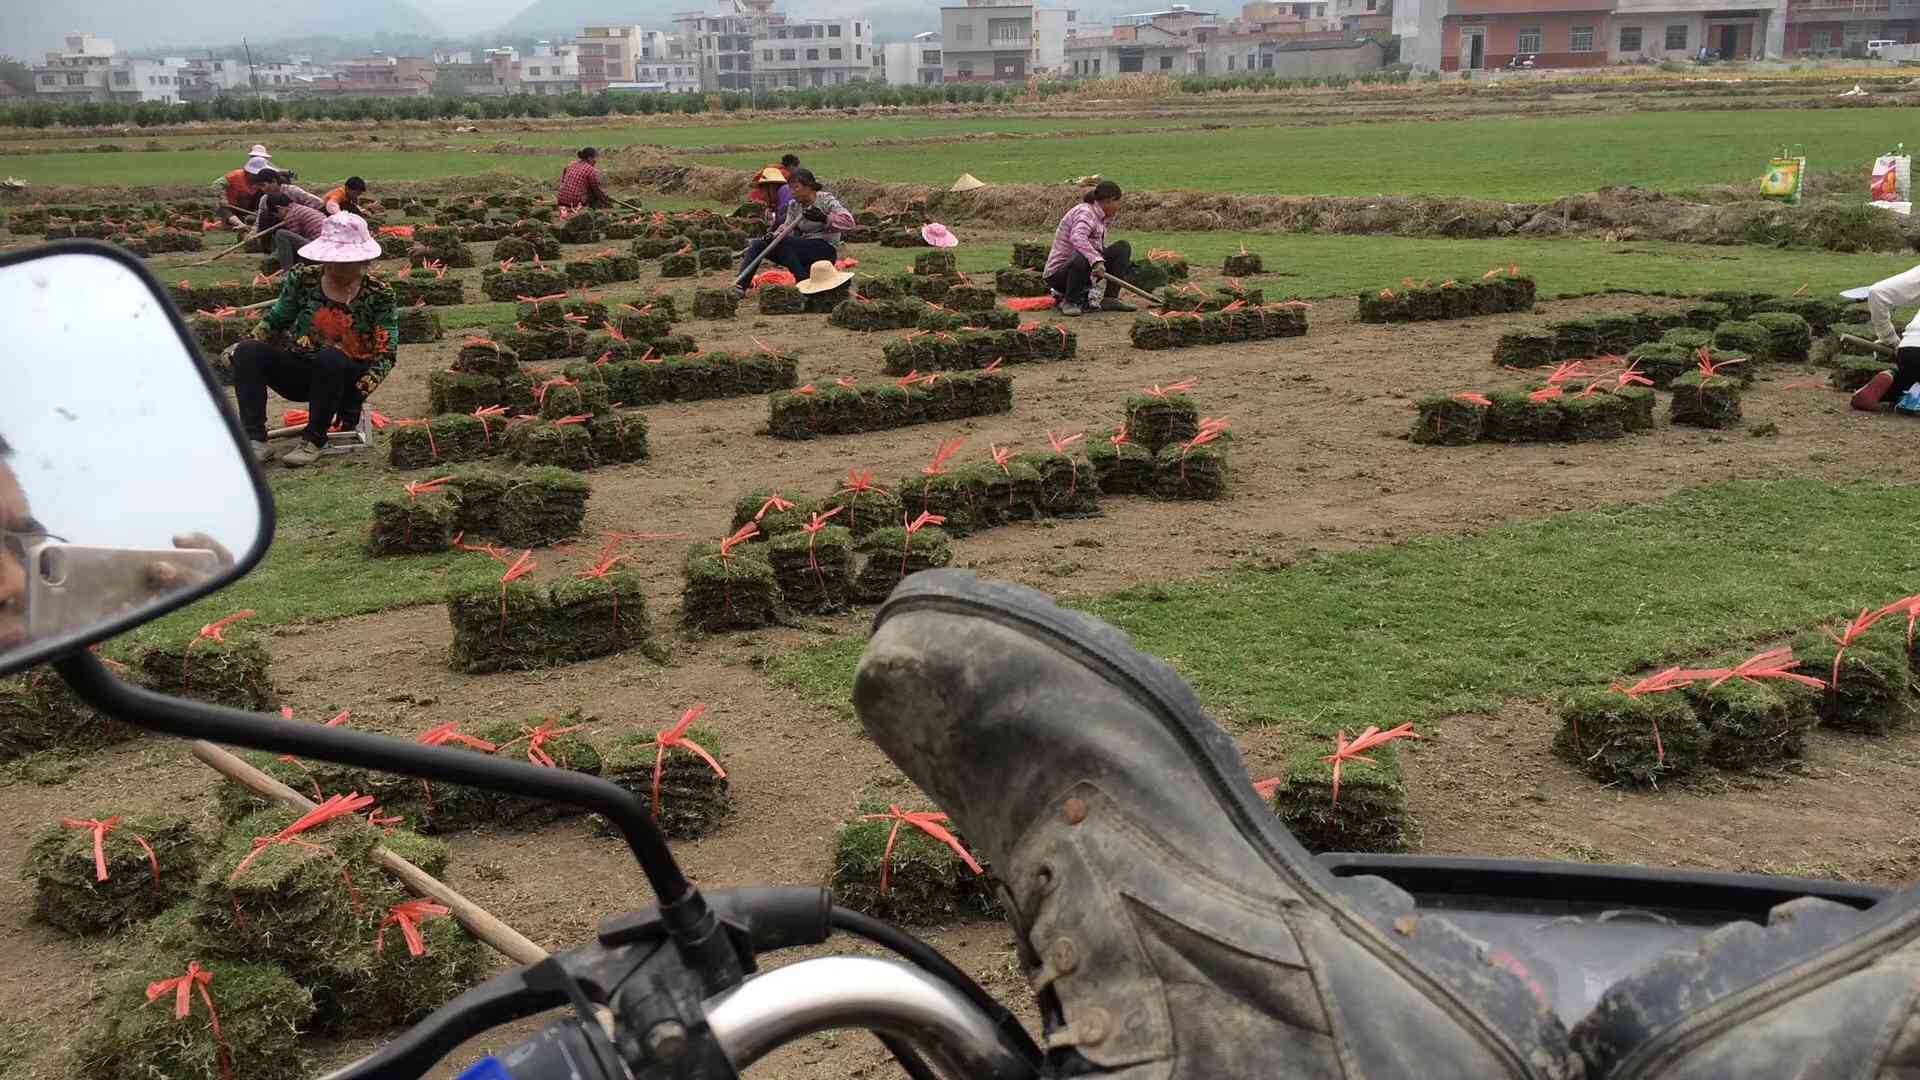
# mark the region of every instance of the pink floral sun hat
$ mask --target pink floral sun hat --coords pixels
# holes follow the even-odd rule
[[[921,233],[923,239],[930,245],[937,248],[949,248],[956,247],[960,241],[944,224],[936,223],[930,223],[923,226]]]
[[[319,237],[300,248],[297,253],[301,258],[316,262],[331,263],[364,262],[382,257],[382,249],[379,243],[371,236],[365,218],[350,212],[341,212],[326,219]]]

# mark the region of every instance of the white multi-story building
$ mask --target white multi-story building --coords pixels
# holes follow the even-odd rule
[[[925,85],[938,84],[943,81],[943,52],[941,34],[930,31],[917,34],[908,42],[897,42],[875,47],[876,67],[874,78],[892,85]]]
[[[828,87],[871,79],[873,66],[871,22],[856,18],[793,20],[771,15],[763,32],[751,41],[751,87],[756,93],[782,89]]]
[[[1069,8],[1043,8],[1030,3],[998,0],[968,0],[964,6],[943,6],[941,27],[943,82],[1024,82],[1029,75],[1063,72],[1066,60],[1065,49],[1078,30],[1077,11]]]
[[[695,66],[700,90],[748,90],[752,88],[753,53],[752,48],[757,25],[772,16],[713,15],[695,12],[676,16],[674,21],[688,56]]]
[[[110,101],[112,96],[111,77],[115,49],[112,40],[84,33],[66,35],[64,51],[45,53],[45,63],[34,67],[35,90],[43,99],[65,102]]]
[[[641,28],[636,25],[609,25],[605,26],[586,26],[573,43],[577,50],[581,90],[591,94],[604,89],[611,83],[630,83],[636,79],[636,71],[643,49]]]
[[[641,51],[635,76],[637,82],[659,84],[668,92],[678,93],[698,91],[700,87],[696,58],[690,55],[684,40],[677,34],[656,30],[642,30],[641,35]]]
[[[579,92],[581,88],[581,76],[577,48],[573,44],[541,41],[520,58],[518,83],[522,92],[540,95],[564,94]]]

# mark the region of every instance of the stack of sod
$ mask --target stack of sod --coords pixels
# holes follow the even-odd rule
[[[1683,312],[1685,325],[1692,328],[1711,332],[1720,323],[1732,320],[1737,317],[1729,305],[1710,301],[1693,304]]]
[[[1098,512],[1098,500],[1101,493],[1095,469],[1073,456],[1070,448],[1065,452],[1041,451],[1017,455],[1012,461],[1033,470],[1037,478],[1033,502],[1035,511],[1041,515],[1069,517],[1090,515]]]
[[[598,416],[609,411],[611,402],[606,384],[600,380],[572,380],[564,378],[545,380],[535,385],[534,392],[539,405],[538,414],[542,419],[553,420],[572,416],[587,415]]]
[[[591,470],[599,464],[592,433],[586,422],[568,418],[517,423],[508,429],[504,440],[506,451],[515,463],[551,466],[578,471]]]
[[[1186,443],[1166,446],[1156,456],[1155,492],[1162,498],[1213,500],[1224,496],[1227,467],[1224,451],[1219,445]]]
[[[1591,441],[1617,439],[1623,436],[1627,428],[1628,403],[1610,394],[1596,392],[1592,394],[1566,394],[1557,401],[1561,412],[1560,437],[1568,441]]]
[[[1676,378],[1698,369],[1696,349],[1691,349],[1677,342],[1663,340],[1637,345],[1625,355],[1629,365],[1659,388],[1668,388]]]
[[[167,293],[177,308],[184,312],[246,306],[278,298],[281,286],[277,283],[252,285],[234,281],[224,281],[215,284],[195,287],[182,283],[167,286]]]
[[[36,669],[16,676],[0,679],[0,763],[43,750],[75,755],[133,737],[138,729],[99,716],[78,699],[51,669]]]
[[[331,794],[356,793],[376,796],[383,808],[390,810],[409,801],[419,782],[394,774],[261,752],[245,751],[240,756],[249,764],[298,792],[321,801]],[[258,812],[280,805],[237,783],[219,785],[215,791],[215,813],[222,824],[231,824]]]
[[[832,865],[826,884],[838,903],[876,918],[911,926],[931,926],[992,918],[1000,911],[990,875],[975,872],[944,843],[911,824],[897,822],[889,816],[889,805],[898,805],[904,813],[918,812],[928,804],[903,783],[895,794],[870,793],[861,800],[858,816],[840,825],[833,839]],[[886,868],[887,888],[881,891],[883,860]],[[888,842],[897,824],[898,830],[888,856]]]
[[[1807,320],[1796,314],[1784,312],[1759,312],[1752,317],[1752,324],[1760,327],[1768,333],[1768,339],[1763,353],[1749,354],[1764,357],[1769,361],[1787,363],[1805,363],[1809,359],[1813,332]]]
[[[1714,429],[1730,427],[1741,420],[1741,390],[1739,380],[1725,375],[1706,376],[1697,370],[1673,379],[1670,385],[1673,394],[1670,406],[1671,423]]]
[[[1263,272],[1264,268],[1258,255],[1251,254],[1243,247],[1239,255],[1228,255],[1226,261],[1221,264],[1220,271],[1230,277],[1242,277]]]
[[[1036,272],[1043,270],[1050,251],[1050,245],[1041,243],[1025,243],[1017,242],[1012,245],[1011,267]]]
[[[815,532],[802,530],[783,532],[772,537],[767,546],[767,555],[786,606],[796,612],[810,614],[844,610],[850,602],[854,545],[854,536],[848,528],[830,525]]]
[[[737,545],[723,556],[718,544],[697,544],[689,550],[684,565],[685,583],[682,599],[682,616],[688,625],[704,632],[757,628],[774,624],[782,615],[780,587],[762,544]]]
[[[630,407],[660,403],[708,400],[777,391],[793,387],[797,380],[797,369],[794,357],[752,353],[747,354],[711,353],[696,357],[669,357],[665,359],[611,361],[605,364],[570,366],[567,371],[570,378],[604,381],[610,398]]]
[[[426,832],[437,835],[500,828],[520,830],[537,827],[579,812],[576,808],[456,784],[417,782],[416,799],[408,801],[401,812]],[[538,755],[528,752],[536,731],[544,729],[539,749],[556,767],[596,775],[605,767],[600,750],[579,730],[595,721],[576,710],[562,719],[533,717],[523,722],[507,719],[485,721],[462,729],[462,733],[479,742],[479,746],[455,742],[447,745],[467,752],[484,753],[510,760],[541,764]]]
[[[720,247],[699,247],[696,252],[696,261],[699,271],[728,269],[734,264],[733,250],[727,246]]]
[[[1129,440],[1115,442],[1111,438],[1088,445],[1087,457],[1097,479],[1099,489],[1103,495],[1130,494],[1152,494],[1155,489],[1155,455],[1144,446]]]
[[[192,893],[202,850],[187,818],[177,815],[140,815],[124,818],[101,813],[98,819],[116,821],[102,842],[107,878],[99,881],[93,829],[52,823],[40,828],[30,845],[21,877],[32,884],[35,916],[41,922],[73,935],[114,933],[158,914]]]
[[[517,322],[528,327],[551,327],[576,326],[588,329],[604,328],[609,322],[610,314],[604,302],[576,299],[561,299],[541,298],[531,301],[522,301],[516,306]]]
[[[187,317],[188,326],[203,354],[212,356],[220,353],[238,342],[251,339],[256,325],[247,317],[236,314],[195,313]]]
[[[1307,331],[1305,307],[1292,304],[1276,304],[1267,306],[1218,311],[1205,314],[1194,312],[1143,313],[1137,316],[1130,330],[1130,338],[1135,348],[1151,350],[1305,335]]]
[[[660,257],[660,274],[661,278],[678,278],[695,276],[700,268],[699,260],[691,248],[684,246]]]
[[[1411,442],[1432,445],[1467,445],[1480,441],[1485,433],[1488,407],[1460,395],[1423,397],[1416,404],[1418,413],[1410,435]]]
[[[1786,313],[1799,316],[1809,325],[1810,333],[1823,336],[1834,325],[1849,322],[1853,316],[1853,306],[1846,301],[1813,297],[1783,297],[1774,298],[1760,304],[1754,314],[1775,313]],[[1756,316],[1754,321],[1761,322]]]
[[[829,315],[827,322],[832,326],[854,331],[875,332],[915,327],[928,309],[927,305],[915,300],[872,301],[856,295],[836,306]]]
[[[653,806],[656,762],[659,768],[658,810],[653,819],[667,839],[692,840],[710,834],[733,813],[729,780],[717,774],[699,755],[681,744],[669,745],[662,754],[655,735],[636,732],[618,737],[603,749],[601,776]],[[723,741],[710,729],[694,725],[681,734],[720,761]]]
[[[222,640],[196,634],[181,643],[147,643],[135,650],[130,665],[134,680],[150,690],[249,711],[265,711],[277,704],[270,676],[270,657],[265,647],[239,623],[225,627]]]
[[[492,260],[496,263],[509,260],[531,264],[536,258],[548,261],[559,261],[563,255],[560,244],[544,226],[538,232],[532,230],[518,231],[503,237],[496,241],[491,253]]]
[[[454,516],[452,504],[444,498],[429,494],[418,498],[393,498],[377,500],[373,505],[371,524],[365,547],[368,554],[377,557],[442,552],[450,549]]]
[[[1498,365],[1518,367],[1535,367],[1567,358],[1559,355],[1558,338],[1553,330],[1537,329],[1506,332],[1499,337],[1493,351],[1493,362]]]
[[[899,274],[892,277],[891,282],[897,295],[917,297],[924,300],[937,301],[942,300],[953,283],[946,275],[934,274]]]
[[[449,370],[429,372],[429,409],[434,414],[467,413],[507,402],[506,382],[521,375],[518,354],[490,338],[470,336],[462,346]]]
[[[894,489],[901,494],[907,518],[924,513],[944,518],[941,527],[950,537],[964,537],[979,529],[1001,523],[990,517],[983,521],[981,511],[1005,511],[1005,503],[997,499],[982,499],[987,484],[1001,477],[999,471],[989,465],[967,465],[952,468],[933,476],[917,474],[903,477]]]
[[[676,315],[670,297],[664,301],[659,299],[639,307],[623,304],[611,321],[615,329],[630,342],[653,342],[669,338],[672,334],[672,324]],[[589,343],[605,348],[618,341],[609,334],[603,338],[597,337]]]
[[[650,232],[634,238],[630,251],[635,257],[644,260],[654,260],[678,251],[684,246],[685,240],[676,234],[668,233],[658,236]]]
[[[506,269],[487,267],[482,269],[482,291],[489,299],[498,302],[510,302],[521,296],[546,296],[565,291],[570,286],[567,276],[552,268],[539,265],[518,265]]]
[[[593,256],[569,261],[565,265],[565,280],[568,286],[579,288],[634,280],[639,277],[639,259],[631,255],[620,255],[610,248]],[[542,292],[528,295],[544,295]]]
[[[758,296],[759,313],[769,315],[792,315],[805,313],[807,297],[794,285],[769,284],[760,286],[755,290]]]
[[[909,534],[903,526],[891,526],[871,531],[858,542],[857,548],[866,558],[854,581],[852,594],[863,602],[876,603],[885,599],[900,581],[914,573],[947,566],[953,561],[949,534],[939,527],[925,526]]]
[[[1009,268],[1003,268],[996,271],[995,276],[996,289],[1000,294],[1013,297],[1035,297],[1048,295],[1049,288],[1043,275],[1036,270]]]
[[[1143,394],[1132,395],[1126,400],[1124,420],[1128,438],[1140,444],[1151,453],[1157,453],[1167,445],[1187,442],[1199,432],[1199,409],[1190,397],[1182,393],[1171,392],[1159,395]]]
[[[1563,412],[1557,399],[1535,401],[1525,392],[1505,390],[1488,394],[1491,405],[1486,411],[1483,437],[1492,441],[1510,443],[1553,441],[1560,437],[1563,424]]]
[[[775,537],[799,531],[810,521],[811,515],[818,507],[815,501],[803,496],[796,499],[785,499],[780,494],[759,486],[736,499],[731,527],[735,532],[750,523],[756,525],[758,532],[751,538],[754,543],[768,541]],[[776,499],[788,507],[782,510]]]
[[[883,367],[888,374],[903,375],[913,371],[962,371],[987,367],[999,360],[1009,364],[1073,359],[1077,351],[1078,336],[1062,327],[1032,323],[1000,331],[917,332],[883,345]]]
[[[559,242],[569,244],[583,244],[596,242],[600,239],[601,215],[590,209],[582,209],[568,215],[559,222],[554,231]]]
[[[525,323],[491,329],[488,333],[504,347],[512,350],[524,362],[535,363],[581,356],[589,335],[585,328],[565,322],[538,325]]]
[[[869,389],[833,386],[809,395],[790,390],[771,394],[769,401],[769,433],[779,439],[810,439],[818,436],[872,431],[1005,412],[1012,409],[1012,378],[1004,372],[971,371],[930,376],[911,386],[888,386]]]
[[[439,262],[450,268],[470,268],[476,265],[473,253],[457,229],[441,225],[420,225],[415,227],[408,255],[416,267],[427,261]]]
[[[1737,770],[1775,765],[1802,757],[1806,732],[1818,722],[1813,705],[1814,693],[1794,684],[1752,681],[1734,677],[1716,686],[1698,683],[1682,691],[1705,727],[1708,742],[1703,755],[1706,763],[1722,769]]]
[[[1592,689],[1575,692],[1563,703],[1560,714],[1564,724],[1551,745],[1554,753],[1601,782],[1643,787],[1692,773],[1700,764],[1708,746],[1708,731],[1681,693],[1654,693],[1633,697],[1615,690]]]
[[[854,294],[852,280],[837,287],[810,294],[803,294],[805,298],[804,314],[830,314],[841,304],[851,299]]]
[[[1749,366],[1769,356],[1773,342],[1773,338],[1767,327],[1754,322],[1735,321],[1718,324],[1713,333],[1712,347],[1751,358]]]
[[[1020,315],[1010,309],[997,307],[989,309],[963,312],[950,310],[940,305],[930,303],[922,305],[915,329],[931,332],[951,332],[982,329],[997,330],[1016,329],[1020,324]]]
[[[437,341],[443,337],[444,331],[439,315],[424,304],[417,304],[399,309],[400,344],[415,344]]]
[[[602,362],[659,362],[662,358],[686,356],[700,351],[692,336],[671,334],[648,340],[628,339],[623,341],[609,334],[592,334],[587,338],[581,353],[596,365]],[[569,366],[568,378],[578,377]]]
[[[515,473],[477,471],[457,473],[450,484],[454,524],[462,531],[475,536],[492,536],[514,547],[546,546],[579,536],[591,486],[576,474],[565,469],[546,467]]]
[[[1323,759],[1334,751],[1334,739],[1323,736],[1309,736],[1287,754],[1271,804],[1278,819],[1308,851],[1399,852],[1415,846],[1419,836],[1419,824],[1408,809],[1395,746],[1388,744],[1368,751],[1364,759],[1348,759],[1342,763],[1338,801],[1334,802],[1332,766]]]
[[[1828,382],[1836,389],[1851,392],[1861,388],[1879,373],[1890,369],[1892,359],[1879,355],[1840,355],[1832,364]]]
[[[872,300],[894,300],[913,296],[911,290],[905,287],[905,283],[911,280],[911,275],[902,274],[883,277],[868,277],[859,279],[854,294]]]
[[[716,289],[696,288],[693,295],[692,308],[693,317],[701,319],[730,319],[736,317],[739,299],[730,287]]]
[[[1143,265],[1149,265],[1162,272],[1169,283],[1178,283],[1187,281],[1191,274],[1191,267],[1188,260],[1174,252],[1166,250],[1156,250],[1149,253]]]
[[[604,577],[567,579],[546,590],[522,580],[503,584],[493,575],[474,574],[450,588],[447,605],[454,636],[449,659],[454,670],[469,674],[548,667],[643,648],[650,642],[651,629],[643,592],[634,576],[615,573]]]
[[[832,519],[835,526],[846,527],[855,540],[862,540],[874,532],[902,521],[905,512],[903,500],[897,494],[878,486],[870,486],[860,490],[843,487],[816,502],[817,512],[826,513],[838,508],[840,512]]]
[[[1813,707],[1823,726],[1870,735],[1885,735],[1908,722],[1913,712],[1914,675],[1903,643],[1894,633],[1876,628],[1867,638],[1841,649],[1828,633],[1814,630],[1796,637],[1792,643],[1795,657],[1801,660],[1800,670],[1832,683],[1827,690],[1814,696]],[[1836,652],[1841,653],[1837,680],[1833,677]]]
[[[1197,285],[1187,283],[1167,288],[1161,295],[1163,310],[1179,312],[1207,312],[1218,311],[1236,304],[1259,307],[1264,303],[1264,290],[1233,284],[1220,287],[1210,292]]]
[[[416,469],[448,463],[474,460],[502,452],[504,440],[496,436],[499,422],[461,413],[447,413],[404,425],[396,424],[388,431],[389,463],[397,469]]]
[[[1727,307],[1728,313],[1724,318],[1734,320],[1746,320],[1758,309],[1759,305],[1773,299],[1772,295],[1763,292],[1732,290],[1722,290],[1706,293],[1703,299],[1708,302],[1722,304]]]
[[[995,293],[993,289],[964,283],[963,277],[962,284],[951,285],[941,303],[948,308],[962,312],[989,311],[995,309]]]
[[[919,247],[929,246],[917,228],[900,227],[883,229],[879,235],[879,242],[882,247],[896,248]]]
[[[917,275],[952,275],[957,271],[956,258],[951,250],[936,249],[916,254],[912,272]]]
[[[451,306],[465,303],[463,279],[453,277],[443,277],[428,269],[414,269],[403,275],[389,279],[388,284],[394,293],[397,304],[408,306],[418,303],[424,303],[430,306]]]
[[[1536,286],[1531,278],[1501,278],[1462,283],[1449,281],[1438,286],[1389,289],[1359,296],[1359,317],[1361,322],[1378,323],[1454,319],[1486,314],[1533,310]]]

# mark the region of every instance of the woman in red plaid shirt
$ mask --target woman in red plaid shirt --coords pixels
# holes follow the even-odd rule
[[[578,151],[576,161],[568,165],[560,178],[556,199],[558,206],[568,208],[589,207],[598,209],[612,204],[604,189],[602,177],[597,168],[597,150],[591,146]]]

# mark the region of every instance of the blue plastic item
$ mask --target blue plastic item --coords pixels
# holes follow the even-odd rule
[[[512,1076],[501,1062],[495,1057],[489,1056],[472,1065],[458,1076],[457,1080],[512,1080]]]
[[[1897,402],[1895,407],[1900,412],[1912,414],[1920,414],[1920,383],[1916,383],[1905,392]]]

